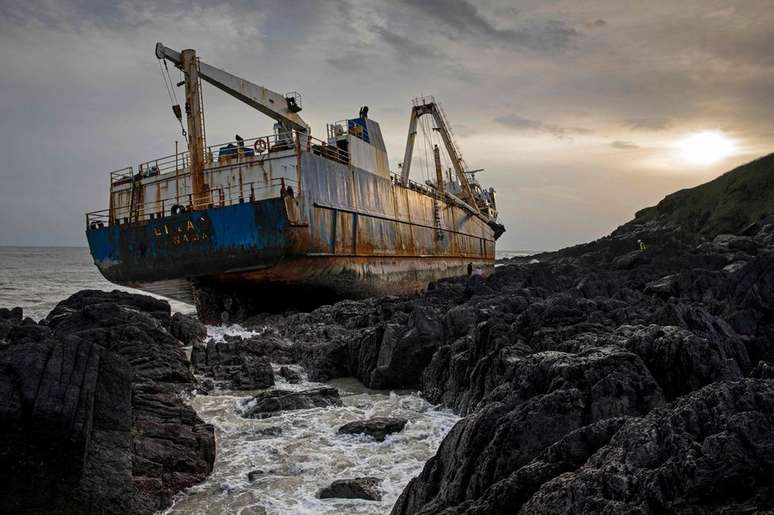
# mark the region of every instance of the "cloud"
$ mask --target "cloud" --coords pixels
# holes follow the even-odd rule
[[[624,150],[628,150],[640,148],[637,144],[627,141],[621,141],[617,140],[611,142],[610,146],[614,148]]]
[[[516,114],[507,114],[495,118],[495,121],[511,129],[531,134],[549,134],[560,139],[568,138],[574,135],[588,134],[593,131],[588,129],[576,127],[564,127],[554,124],[532,119],[526,118]]]
[[[696,176],[650,165],[663,162],[664,141],[701,128],[725,127],[748,148],[770,153],[774,112],[774,44],[771,35],[774,13],[764,1],[753,0],[729,10],[697,0],[679,3],[657,0],[637,7],[604,0],[583,2],[531,0],[510,1],[374,0],[297,0],[155,2],[151,0],[5,0],[0,2],[0,151],[4,158],[0,171],[0,244],[83,244],[83,212],[107,206],[107,171],[170,153],[180,136],[152,51],[156,40],[176,49],[195,47],[204,61],[279,92],[298,90],[303,96],[303,116],[317,137],[324,135],[325,123],[355,114],[361,105],[367,105],[381,126],[394,170],[404,151],[410,100],[423,93],[435,95],[444,105],[471,167],[488,169],[482,180],[498,189],[507,233],[498,241],[498,248],[550,248],[601,235],[629,218],[638,207],[656,203],[667,192],[699,183],[725,170],[710,167]],[[272,121],[208,85],[204,89],[208,141],[213,144],[233,138],[234,133],[255,136],[271,133]],[[588,203],[574,203],[549,191],[534,201],[528,218],[520,210],[524,176],[568,189]],[[586,145],[556,144],[594,132],[588,143],[609,151],[591,153]],[[517,150],[513,146],[513,135],[537,136]],[[32,143],[36,152],[20,152]]]
[[[454,30],[454,37],[465,36],[479,37],[488,42],[493,42],[517,48],[541,51],[565,49],[580,35],[576,30],[566,25],[563,21],[555,19],[539,19],[538,17],[525,21],[523,26],[516,28],[498,28],[481,14],[475,6],[464,0],[450,1],[442,0],[403,0],[404,4],[432,19],[433,22],[440,22]]]
[[[349,50],[345,52],[325,60],[328,64],[339,71],[350,72],[362,72],[367,70],[374,61],[369,53],[353,50]]]
[[[381,36],[382,40],[392,48],[400,58],[408,60],[441,58],[443,54],[440,50],[429,45],[422,44],[415,39],[407,37],[382,27],[373,26],[372,30]]]
[[[631,118],[624,120],[623,124],[624,126],[632,129],[641,130],[660,131],[670,129],[673,125],[673,121],[667,118],[657,117],[639,117],[637,118]]]

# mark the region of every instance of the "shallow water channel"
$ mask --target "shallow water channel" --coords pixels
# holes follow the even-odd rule
[[[420,473],[426,460],[435,453],[442,439],[459,418],[451,412],[437,409],[412,392],[387,392],[370,390],[354,379],[340,379],[327,383],[339,389],[344,406],[283,412],[276,416],[261,420],[246,419],[240,416],[239,403],[256,392],[215,390],[209,395],[197,395],[190,401],[201,418],[214,425],[216,433],[216,459],[213,472],[206,481],[179,494],[167,513],[196,514],[240,513],[244,515],[258,513],[279,514],[332,514],[336,513],[377,514],[388,513],[397,498],[410,479]],[[334,480],[366,476],[381,478],[382,501],[316,498],[317,491]],[[385,442],[376,442],[365,435],[339,435],[336,430],[345,423],[376,416],[404,417],[409,421],[402,432],[387,436]],[[322,385],[306,381],[293,386],[277,375],[275,388],[301,390]],[[210,330],[210,337],[221,338],[224,333],[239,334],[239,327]],[[259,471],[252,482],[247,478],[250,471]]]

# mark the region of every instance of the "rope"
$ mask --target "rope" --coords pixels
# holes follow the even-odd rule
[[[179,105],[178,99],[177,99],[174,86],[169,72],[167,63],[164,59],[159,59],[159,64],[160,72],[172,106]],[[181,119],[176,117],[179,123],[183,137],[188,145],[187,133]],[[164,66],[162,67],[162,60]]]
[[[173,90],[171,90],[169,85],[167,81],[167,76],[165,76],[164,71],[162,67],[162,61],[160,58],[158,61],[160,71],[165,87],[167,91],[170,102],[174,105],[176,103],[173,97]]]
[[[424,180],[427,181],[429,178],[429,170],[428,151],[429,139],[427,126],[429,122],[425,116],[422,120],[423,143],[425,156],[424,162],[425,174]]]
[[[166,72],[166,76],[169,82],[169,84],[172,90],[172,94],[174,98],[174,102],[175,104],[179,104],[179,102],[176,96],[175,90],[172,86],[173,83],[171,77],[166,60],[163,60],[164,68]]]

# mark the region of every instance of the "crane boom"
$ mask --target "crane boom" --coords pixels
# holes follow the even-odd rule
[[[198,64],[198,74],[201,79],[245,103],[273,119],[289,129],[305,132],[309,132],[309,127],[297,113],[300,109],[292,99],[210,65],[200,60]],[[164,46],[160,41],[154,50],[158,59],[166,59],[179,67],[183,66],[181,53]]]
[[[437,103],[431,97],[430,101],[421,98],[416,100],[411,112],[407,142],[402,169],[401,177],[403,184],[408,184],[414,143],[417,130],[417,120],[424,115],[431,115],[440,134],[462,189],[463,199],[472,206],[476,212],[481,213],[475,196],[466,175],[467,170],[444,117]]]

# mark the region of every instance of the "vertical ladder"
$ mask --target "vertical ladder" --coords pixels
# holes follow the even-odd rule
[[[136,220],[137,216],[136,201],[136,187],[137,177],[132,170],[131,193],[130,197],[129,214],[129,222],[132,223]],[[137,173],[141,176],[141,171]]]
[[[433,218],[437,241],[443,240],[444,235],[443,230],[441,224],[441,217],[439,199],[439,195],[434,192],[433,197]]]
[[[199,94],[198,96],[199,100],[199,106],[200,120],[202,139],[202,148],[205,149],[207,148],[206,139],[206,128],[204,114],[203,92],[201,78],[201,74],[197,73],[198,88]],[[196,60],[197,66],[197,72],[199,68],[200,60],[197,56]]]
[[[441,225],[441,217],[439,201],[444,200],[445,198],[445,191],[443,179],[442,164],[441,166],[440,151],[437,144],[433,149],[436,178],[435,190],[433,193],[433,212],[434,224],[436,231],[436,240],[439,241],[443,239],[443,231]]]

